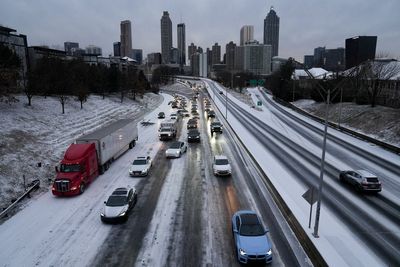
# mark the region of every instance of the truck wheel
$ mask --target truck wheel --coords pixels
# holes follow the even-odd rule
[[[81,195],[85,190],[85,184],[83,183],[81,183],[79,189]]]

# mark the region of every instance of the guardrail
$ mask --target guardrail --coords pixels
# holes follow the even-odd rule
[[[24,198],[32,191],[35,189],[38,189],[40,186],[40,181],[38,180],[34,180],[31,184],[31,186],[16,200],[8,207],[0,213],[0,219],[7,215],[10,210],[20,201]]]
[[[352,130],[344,127],[332,122],[328,122],[329,126],[340,131],[347,133],[354,136],[358,138],[372,143],[382,147],[390,151],[395,153],[400,154],[400,147],[395,146],[382,141],[378,140],[366,135]],[[292,104],[275,97],[274,96],[273,100],[300,113],[312,119],[321,123],[324,123],[324,119],[309,113],[297,107]]]

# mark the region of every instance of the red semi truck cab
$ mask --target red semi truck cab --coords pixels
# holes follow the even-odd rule
[[[52,188],[53,195],[60,196],[67,196],[80,194],[84,191],[86,186],[94,180],[99,174],[98,163],[98,159],[95,144],[93,143],[88,143],[86,144],[71,144],[66,151],[63,159],[61,160],[59,168],[56,168],[57,173]]]

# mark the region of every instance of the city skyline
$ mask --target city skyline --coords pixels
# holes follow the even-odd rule
[[[395,12],[400,8],[400,2],[393,0],[386,1],[384,5],[376,5],[375,1],[369,0],[364,1],[358,0],[348,3],[343,0],[322,5],[316,0],[304,1],[293,3],[289,1],[275,1],[261,2],[252,0],[244,2],[237,0],[217,2],[211,1],[179,1],[171,2],[150,0],[136,6],[128,1],[122,1],[117,5],[107,5],[105,1],[96,2],[95,6],[83,2],[77,1],[72,4],[41,0],[34,3],[22,0],[17,3],[7,0],[0,3],[0,24],[17,30],[18,33],[27,35],[29,46],[40,45],[57,46],[62,49],[65,41],[77,42],[83,47],[94,45],[102,47],[104,57],[113,54],[113,43],[120,38],[119,22],[123,20],[131,20],[135,37],[133,48],[143,49],[144,56],[152,52],[160,52],[160,18],[165,10],[169,12],[173,28],[180,23],[186,23],[186,43],[193,43],[206,49],[217,42],[222,46],[221,57],[225,51],[225,45],[231,41],[240,43],[240,28],[244,25],[254,25],[254,39],[263,42],[263,20],[273,5],[280,19],[279,56],[284,57],[294,56],[298,61],[303,61],[303,56],[311,53],[315,47],[324,46],[332,48],[345,47],[345,39],[356,36],[371,35],[378,36],[377,54],[384,53],[394,57],[399,57],[400,53],[397,47],[400,42],[400,34],[397,28],[399,20]],[[173,34],[173,47],[177,44],[176,35]],[[371,24],[371,17],[380,19]],[[43,5],[46,5],[46,13],[43,12]],[[54,10],[63,10],[62,15]],[[222,8],[225,12],[221,15]]]

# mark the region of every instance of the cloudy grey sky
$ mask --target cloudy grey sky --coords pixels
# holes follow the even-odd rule
[[[128,19],[132,22],[133,48],[143,49],[144,54],[160,51],[160,19],[164,10],[169,12],[173,25],[173,43],[176,48],[176,25],[181,22],[186,23],[186,44],[195,43],[204,49],[218,42],[224,49],[229,40],[239,44],[240,28],[244,25],[254,25],[255,31],[254,36],[256,40],[263,41],[263,21],[272,5],[280,18],[280,35],[279,56],[286,57],[291,56],[302,62],[304,54],[312,54],[315,47],[322,46],[329,48],[345,47],[345,38],[361,35],[378,35],[377,53],[384,53],[396,58],[400,56],[400,0],[394,0],[275,0],[270,1],[252,0],[134,0],[0,0],[0,24],[14,29],[28,36],[28,45],[58,45],[62,48],[65,41],[76,41],[83,47],[92,44],[102,47],[104,56],[112,53],[112,44],[120,39],[120,21]]]

